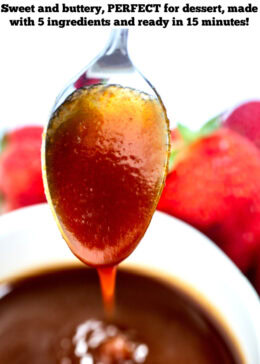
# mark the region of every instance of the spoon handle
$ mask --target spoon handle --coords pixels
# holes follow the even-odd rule
[[[127,55],[128,53],[127,49],[128,37],[128,29],[124,29],[120,28],[122,29],[114,29],[111,31],[109,40],[105,47],[104,52],[103,54],[110,55],[116,51],[120,51],[122,54]]]

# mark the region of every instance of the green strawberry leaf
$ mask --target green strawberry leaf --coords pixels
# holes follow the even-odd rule
[[[178,129],[184,141],[188,144],[197,139],[198,135],[198,131],[193,131],[191,130],[187,127],[181,124],[178,124]]]
[[[221,124],[222,120],[222,114],[219,115],[209,120],[205,125],[200,128],[199,133],[201,136],[205,136],[210,134],[219,128]]]
[[[222,120],[222,114],[219,115],[211,119],[198,130],[197,131],[193,131],[191,130],[187,127],[181,124],[178,124],[178,129],[184,141],[185,141],[187,145],[196,140],[204,137],[209,135],[220,127]]]
[[[205,137],[211,134],[221,126],[222,120],[222,114],[219,115],[211,119],[198,130],[194,131],[185,126],[181,124],[178,124],[177,127],[181,135],[184,142],[180,147],[180,145],[176,147],[174,143],[173,144],[169,155],[168,170],[169,174],[174,168],[175,163],[177,154],[184,148],[188,146],[191,143],[197,140]]]
[[[178,150],[171,150],[169,155],[168,168],[168,172],[169,172],[173,169],[175,161],[175,158],[178,153]]]
[[[6,146],[8,142],[7,138],[8,139],[5,133],[4,132],[1,136],[0,134],[0,154]]]

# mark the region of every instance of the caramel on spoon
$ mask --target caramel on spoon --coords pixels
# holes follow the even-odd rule
[[[76,81],[70,84],[57,101],[47,127],[42,151],[45,191],[56,221],[63,236],[73,253],[85,263],[98,269],[104,296],[108,305],[112,302],[115,272],[115,266],[129,255],[140,241],[148,226],[155,210],[164,184],[167,169],[169,142],[168,121],[164,106],[155,90],[134,67],[128,56],[126,45],[127,39],[127,30],[123,29],[113,33],[112,37],[103,54],[88,67],[80,77],[85,79],[88,86],[88,76],[102,82],[75,90]]]

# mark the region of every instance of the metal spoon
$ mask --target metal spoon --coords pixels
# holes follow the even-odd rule
[[[75,255],[88,264],[95,266],[106,266],[116,264],[130,254],[137,244],[144,233],[149,223],[157,203],[164,184],[167,168],[169,144],[169,130],[168,121],[164,107],[159,96],[154,88],[141,74],[132,63],[128,55],[127,47],[128,29],[120,29],[118,30],[113,30],[109,40],[103,51],[78,75],[72,81],[58,96],[52,111],[52,114],[44,134],[42,152],[43,176],[46,196],[62,235]],[[85,250],[80,246],[81,242],[74,238],[73,234],[65,228],[61,218],[57,212],[57,204],[55,205],[50,187],[50,180],[51,168],[48,164],[47,157],[50,147],[51,140],[55,137],[52,130],[57,127],[57,119],[55,116],[63,105],[69,100],[71,95],[75,95],[75,91],[80,88],[90,88],[97,84],[112,85],[119,85],[123,88],[133,89],[156,101],[160,107],[160,111],[163,121],[160,132],[160,136],[163,140],[164,156],[162,160],[160,172],[157,185],[157,191],[150,216],[146,225],[138,239],[136,237],[132,247],[123,248],[121,243],[115,243],[118,245],[104,246],[104,253],[95,249],[95,254],[90,248],[86,247],[84,255],[81,251]],[[111,251],[116,252],[117,246],[121,249],[117,257],[113,260]],[[67,180],[63,180],[65,185]],[[93,210],[89,216],[93,215]],[[148,152],[152,154],[154,151]],[[130,162],[129,167],[131,170]]]
[[[112,30],[107,44],[97,57],[95,58],[78,74],[74,78],[61,92],[58,96],[52,110],[52,113],[63,103],[65,99],[77,89],[82,87],[100,83],[109,84],[118,84],[122,86],[130,87],[147,93],[159,99],[160,100],[159,95],[151,84],[138,70],[133,64],[128,54],[127,43],[128,45],[128,29],[116,29]]]

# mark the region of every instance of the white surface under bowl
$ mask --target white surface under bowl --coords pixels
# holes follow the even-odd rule
[[[214,312],[220,317],[239,345],[240,349],[248,364],[260,364],[260,303],[257,295],[249,283],[229,259],[209,240],[203,235],[188,225],[167,215],[156,212],[144,238],[137,248],[123,265],[130,265],[138,268],[146,269],[156,275],[167,277],[166,279],[193,291],[208,307],[214,308]],[[42,204],[15,211],[0,217],[0,280],[4,280],[12,275],[16,275],[25,270],[37,268],[40,266],[61,263],[72,262],[76,260],[61,237],[47,204]]]

